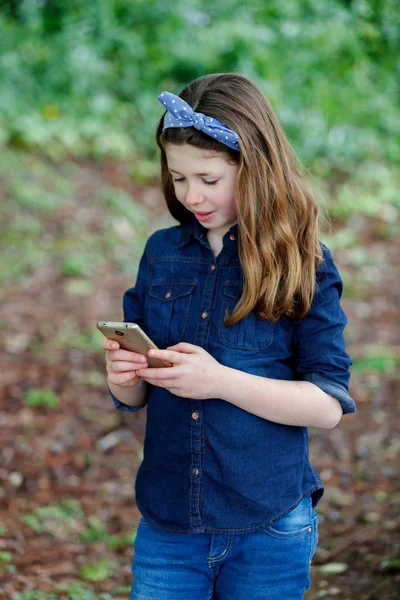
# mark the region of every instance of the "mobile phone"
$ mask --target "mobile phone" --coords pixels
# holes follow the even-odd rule
[[[146,356],[149,367],[154,368],[173,366],[170,362],[154,358],[148,357],[148,353],[149,349],[159,349],[156,345],[138,325],[134,323],[122,322],[113,322],[99,321],[96,326],[106,338],[118,342],[121,348],[141,354]]]

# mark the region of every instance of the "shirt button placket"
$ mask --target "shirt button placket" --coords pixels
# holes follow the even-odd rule
[[[191,423],[190,439],[191,457],[189,476],[190,478],[190,523],[192,528],[200,532],[203,528],[201,505],[203,477],[202,478],[204,467],[203,463],[204,457],[203,438],[204,434],[203,411],[201,401],[193,399],[191,403],[191,409],[188,417]],[[207,266],[205,281],[205,286],[202,298],[202,305],[197,307],[199,313],[195,336],[193,342],[194,344],[202,347],[206,347],[210,324],[212,318],[213,300],[217,283],[218,268],[216,263],[210,261]]]
[[[191,474],[191,498],[190,507],[191,505],[190,518],[192,527],[197,528],[203,527],[200,509],[201,488],[202,480],[201,474],[202,466],[202,409],[198,400],[192,400],[191,423],[191,441],[192,451]]]

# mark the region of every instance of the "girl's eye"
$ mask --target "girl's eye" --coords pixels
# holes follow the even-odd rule
[[[216,184],[218,180],[210,181],[203,180],[203,183],[206,185],[212,185]],[[173,179],[174,184],[175,183],[178,183],[184,181],[184,179],[182,178],[178,179]]]

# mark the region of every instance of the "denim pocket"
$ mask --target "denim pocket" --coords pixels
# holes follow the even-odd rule
[[[265,526],[265,532],[276,538],[287,539],[299,538],[307,535],[311,535],[313,531],[313,526],[314,511],[311,504],[311,497],[305,496],[294,509],[275,521],[270,525]]]
[[[181,341],[184,334],[189,315],[189,312],[193,294],[197,284],[197,280],[191,281],[177,281],[154,279],[150,285],[149,292],[148,315],[148,325],[149,335],[162,347],[175,344]]]
[[[223,292],[222,303],[219,321],[218,334],[220,341],[225,345],[229,347],[246,350],[257,350],[266,348],[271,345],[273,341],[274,323],[256,316],[252,313],[231,327],[226,327],[224,324],[225,315],[227,310],[232,314],[242,294],[242,282],[238,280],[227,280],[223,287]]]

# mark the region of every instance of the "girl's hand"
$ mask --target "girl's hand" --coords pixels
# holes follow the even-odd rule
[[[157,368],[141,368],[137,374],[152,385],[163,387],[177,396],[195,399],[203,399],[219,397],[220,383],[222,379],[224,367],[202,348],[192,344],[183,342],[163,350],[149,350],[149,357],[163,359],[172,363],[173,367]]]
[[[106,350],[106,366],[109,383],[123,387],[133,387],[139,382],[140,378],[137,374],[137,370],[141,368],[146,368],[148,365],[146,356],[122,349],[118,343],[104,338],[101,343],[102,348]]]

